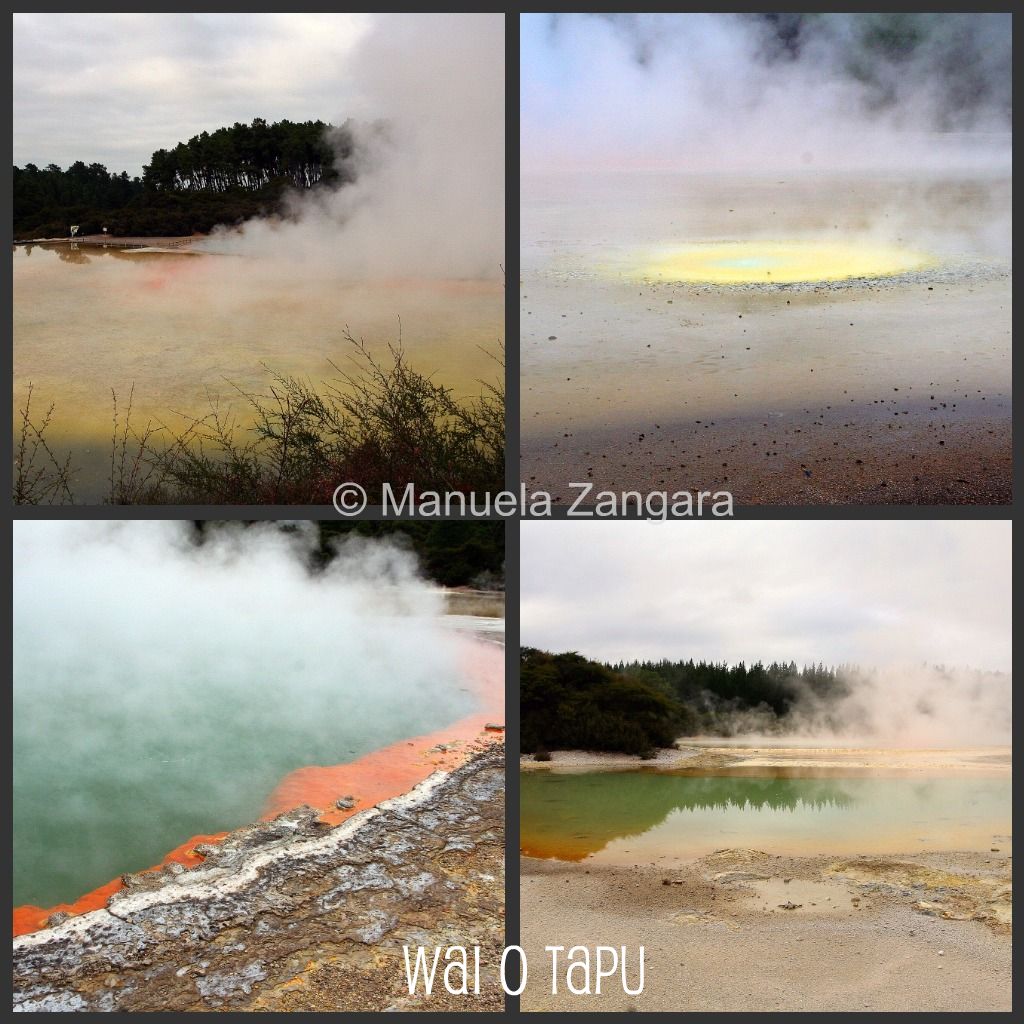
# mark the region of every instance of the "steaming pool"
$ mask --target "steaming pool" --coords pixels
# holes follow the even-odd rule
[[[46,907],[74,900],[120,874],[147,869],[191,837],[211,835],[258,820],[273,789],[288,773],[305,766],[350,762],[403,739],[438,730],[475,708],[470,693],[456,689],[442,701],[427,688],[390,696],[365,688],[356,700],[350,692],[318,702],[318,714],[329,728],[311,729],[308,708],[300,711],[290,691],[277,685],[271,675],[257,672],[231,697],[212,684],[215,664],[182,685],[168,675],[166,699],[154,702],[148,688],[146,702],[100,692],[75,693],[70,685],[55,704],[43,709],[33,703],[23,662],[15,698],[14,779],[14,903]],[[75,742],[87,728],[87,741]]]
[[[418,579],[410,555],[380,544],[349,547],[318,575],[307,569],[307,535],[267,529],[215,531],[201,547],[189,542],[182,523],[16,523],[13,676],[13,904],[46,908],[75,901],[128,872],[142,871],[225,831],[306,803],[337,816],[335,801],[351,794],[358,811],[404,791],[472,748],[489,722],[502,721],[504,641],[499,595],[492,595],[487,612],[446,615],[446,593]]]
[[[968,849],[1008,848],[1011,829],[1011,784],[1009,778],[907,777],[825,772],[821,769],[749,768],[695,774],[649,770],[609,771],[545,770],[521,772],[521,851],[528,856],[577,861],[589,858],[606,863],[635,863],[697,858],[723,848],[747,848],[785,855],[880,853],[897,854]]]
[[[1007,501],[1011,486],[1010,182],[792,173],[783,178],[633,173],[532,176],[522,183],[520,320],[521,446],[523,480],[568,500],[568,481],[591,481],[597,491],[723,489],[750,503]]]
[[[77,501],[103,501],[109,490],[112,389],[116,390],[122,417],[134,383],[133,422],[140,432],[149,418],[179,430],[191,416],[209,412],[208,392],[231,405],[241,427],[249,426],[249,414],[233,384],[250,393],[266,393],[269,370],[319,381],[338,377],[332,361],[346,372],[355,368],[342,335],[346,324],[379,358],[400,336],[412,367],[432,372],[461,396],[479,395],[479,381],[496,378],[494,355],[504,334],[504,291],[500,282],[404,280],[344,281],[320,264],[209,254],[153,252],[62,243],[15,245],[13,255],[14,427],[30,383],[35,387],[34,412],[39,419],[52,402],[56,407],[48,438],[73,456]]]
[[[716,284],[757,284],[772,285],[885,277],[912,272],[936,265],[937,261],[930,254],[884,245],[765,241],[752,242],[713,242],[666,248],[652,255],[647,263],[636,273],[640,280]]]

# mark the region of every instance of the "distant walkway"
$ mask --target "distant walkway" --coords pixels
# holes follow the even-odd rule
[[[185,248],[196,242],[205,240],[207,236],[200,234],[194,234],[190,236],[162,236],[158,237],[136,236],[114,236],[101,234],[86,235],[67,240],[81,244],[131,247]]]

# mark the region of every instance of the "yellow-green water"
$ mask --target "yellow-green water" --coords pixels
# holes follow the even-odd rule
[[[995,836],[1010,833],[1011,793],[1009,777],[911,777],[791,768],[758,768],[696,774],[647,770],[617,771],[533,771],[521,773],[521,848],[526,855],[571,860],[592,857],[600,861],[634,863],[701,856],[722,848],[752,848],[780,854],[905,853],[919,851],[989,848]]]
[[[220,396],[222,412],[230,406],[243,430],[251,415],[238,390],[265,395],[272,371],[319,381],[338,377],[338,369],[353,373],[352,346],[343,340],[346,326],[378,357],[387,358],[387,344],[401,341],[411,365],[465,396],[480,393],[479,379],[494,381],[503,373],[492,357],[503,338],[504,292],[500,282],[405,280],[349,282],[321,264],[299,265],[273,257],[250,258],[182,253],[151,253],[60,244],[16,246],[13,257],[14,405],[16,429],[30,382],[34,387],[34,410],[37,421],[51,402],[56,405],[48,438],[61,449],[75,452],[77,500],[102,498],[109,468],[114,390],[122,416],[134,384],[133,424],[140,430],[150,418],[180,430],[191,417],[209,412],[211,398]]]
[[[668,247],[654,253],[637,270],[637,275],[652,280],[720,284],[783,284],[892,276],[926,268],[937,262],[926,253],[890,245],[848,242],[786,241],[759,240],[739,242],[711,242]]]

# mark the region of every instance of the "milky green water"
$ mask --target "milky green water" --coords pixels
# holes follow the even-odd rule
[[[655,771],[533,771],[521,773],[521,848],[526,855],[563,859],[638,863],[676,857],[684,860],[725,848],[752,848],[779,854],[904,853],[929,850],[984,849],[1003,843],[1011,830],[1011,790],[1009,777],[907,777],[826,772],[820,769],[766,768],[695,774]]]
[[[223,624],[219,637],[197,631],[187,638],[170,632],[165,642],[133,650],[128,639],[136,629],[130,612],[110,634],[65,649],[44,623],[15,618],[13,714],[13,903],[46,906],[71,901],[127,872],[152,866],[193,836],[217,833],[256,820],[277,783],[297,767],[348,763],[401,739],[431,732],[468,715],[476,700],[455,673],[441,676],[447,657],[425,647],[437,639],[420,624],[395,621],[390,643],[420,644],[421,666],[411,666],[403,683],[377,676],[388,663],[378,665],[339,628],[338,638],[305,628],[303,615],[273,637],[245,636],[246,599],[237,595],[239,632]],[[370,645],[389,642],[386,625],[367,620],[363,629],[381,634]]]

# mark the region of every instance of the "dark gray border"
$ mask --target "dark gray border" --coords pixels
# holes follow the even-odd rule
[[[506,816],[506,943],[518,944],[520,923],[518,853],[519,635],[519,569],[520,535],[517,519],[506,524],[506,731],[507,747]],[[83,506],[45,507],[14,506],[8,491],[7,543],[3,553],[5,577],[11,579],[13,519],[101,519],[114,517],[127,519],[190,518],[223,519],[337,519],[337,513],[329,506],[137,506],[131,507]],[[519,12],[551,9],[520,6],[506,9],[506,191],[505,288],[517,293],[519,276]],[[736,506],[736,518],[767,519],[978,519],[1013,518],[1015,503],[1008,506]],[[514,298],[506,300],[505,323],[506,347],[506,487],[515,492],[519,485],[519,425],[518,304]],[[5,870],[10,879],[11,834],[10,789],[7,785],[8,813],[3,816]],[[4,635],[10,653],[12,639],[11,590],[6,591]],[[1020,486],[1023,455],[1014,450],[1014,495]],[[3,407],[12,423],[13,396],[11,387],[4,389]],[[9,311],[12,298],[12,273],[7,273],[2,286]],[[11,160],[1,169],[7,196],[11,194]],[[518,1013],[519,999],[508,997],[504,1016]],[[359,519],[381,519],[380,507],[367,509]],[[3,216],[11,238],[12,208],[8,204]],[[11,695],[4,704],[10,737]],[[554,518],[567,518],[565,507],[554,510]],[[542,1014],[538,1016],[566,1020],[567,1014]],[[655,1012],[654,1019],[668,1020],[675,1015]],[[4,117],[11,123],[13,107],[8,103]],[[1022,99],[1019,81],[1014,88],[1015,101]],[[13,84],[8,79],[8,99],[13,99]],[[3,984],[9,990],[12,982],[8,973]],[[13,892],[8,884],[6,899],[10,904]],[[11,767],[9,759],[4,766],[9,779]],[[11,24],[9,43],[13,44],[13,28]],[[13,345],[10,364],[13,378]]]
[[[519,486],[520,391],[519,380],[519,325],[520,205],[519,201],[520,43],[519,13],[514,11],[505,14],[505,102],[506,108],[505,141],[505,242],[506,432],[506,487],[514,492]],[[505,674],[506,778],[505,881],[506,947],[520,944],[519,797],[519,624],[520,532],[517,520],[508,520],[505,529],[505,635],[506,651]],[[519,1013],[520,997],[505,995],[505,1016]]]

